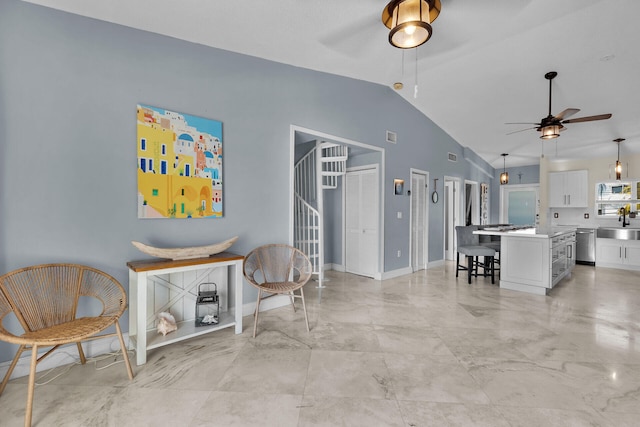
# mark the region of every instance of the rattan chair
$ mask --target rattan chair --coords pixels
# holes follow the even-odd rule
[[[260,304],[261,300],[277,295],[288,294],[295,313],[294,298],[301,298],[305,319],[307,331],[309,331],[309,326],[303,290],[303,286],[307,283],[312,274],[312,266],[308,257],[301,251],[288,245],[280,244],[269,244],[253,249],[245,258],[243,264],[244,275],[250,284],[258,289],[258,296],[254,316],[254,325],[253,338],[256,334]],[[300,295],[294,293],[299,289]],[[264,292],[270,295],[263,296]]]
[[[111,336],[117,336],[120,342],[129,379],[133,379],[133,372],[128,358],[124,341],[118,321],[126,307],[126,295],[124,289],[118,281],[111,276],[94,268],[73,264],[49,264],[28,267],[13,271],[0,277],[0,340],[20,346],[0,386],[1,395],[22,353],[31,349],[31,358],[27,402],[25,413],[25,426],[31,425],[36,365],[62,344],[76,343],[81,363],[87,363],[81,344],[84,341]],[[77,317],[79,297],[89,297],[99,300],[102,304],[101,313],[88,317]],[[14,314],[23,330],[21,334],[15,334],[6,330],[3,321],[9,314]],[[108,327],[115,326],[116,333],[103,333]],[[38,357],[38,351],[43,347],[52,347],[47,351]]]

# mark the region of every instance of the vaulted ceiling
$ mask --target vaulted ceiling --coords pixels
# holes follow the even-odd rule
[[[626,138],[620,153],[640,153],[640,28],[636,21],[640,13],[640,2],[631,0],[441,0],[443,10],[433,24],[433,37],[419,48],[405,51],[392,47],[388,42],[388,31],[380,19],[386,0],[253,0],[231,1],[209,0],[24,0],[36,4],[197,43],[301,67],[350,77],[392,87],[394,82],[402,82],[405,87],[397,92],[463,145],[469,147],[495,167],[502,167],[501,153],[509,153],[508,166],[537,164],[542,154],[551,159],[603,157],[615,160],[617,149],[613,139]],[[548,70],[559,72],[553,83],[552,113],[556,114],[568,107],[582,109],[573,118],[609,113],[614,114],[610,120],[568,124],[559,138],[543,142],[535,130],[506,134],[535,125],[505,125],[506,122],[538,122],[548,114],[548,81],[543,77]]]

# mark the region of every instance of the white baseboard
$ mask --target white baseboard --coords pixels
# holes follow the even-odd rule
[[[412,268],[410,266],[403,268],[390,271],[389,271],[382,273],[382,280],[386,280],[406,275],[410,274],[414,273],[413,272]]]
[[[445,261],[444,259],[440,259],[440,260],[433,261],[428,263],[427,266],[428,269],[431,268],[443,266],[445,265]]]
[[[260,304],[260,312],[266,311],[285,306],[290,304],[290,300],[288,296],[284,295],[277,295],[264,300]],[[256,303],[254,302],[243,304],[243,317],[254,314]]]
[[[79,357],[76,345],[72,344],[60,348],[55,351],[49,356],[41,361],[37,366],[37,372],[43,371],[73,363],[79,362]],[[112,336],[83,343],[83,348],[86,358],[93,358],[109,353],[114,353],[120,350],[120,345],[117,336]],[[30,351],[26,351],[20,358],[11,376],[11,379],[17,378],[29,375],[31,354]],[[278,295],[261,302],[260,307],[261,312],[270,310],[288,305],[290,302],[289,297],[285,295]],[[252,315],[255,309],[255,302],[243,304],[243,316]],[[0,363],[0,382],[8,370],[12,360]],[[125,344],[129,346],[129,340],[128,333],[123,333]],[[42,353],[46,352],[50,347],[46,347]]]
[[[79,362],[79,357],[76,344],[73,344],[59,348],[37,365],[36,371],[39,372],[69,364]],[[117,336],[112,336],[83,343],[83,348],[86,358],[93,358],[105,354],[119,352],[121,348]],[[11,376],[11,379],[28,376],[30,371],[31,350],[23,352]],[[3,378],[8,370],[12,360],[0,363],[0,378]],[[125,344],[129,345],[128,333],[123,333]],[[51,347],[47,347],[39,354],[44,354]]]

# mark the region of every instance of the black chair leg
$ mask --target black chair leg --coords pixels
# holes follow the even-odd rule
[[[468,278],[468,283],[470,286],[471,282],[471,278],[473,266],[473,256],[467,256],[467,260]]]
[[[495,259],[494,257],[490,257],[490,264],[491,274],[492,284],[495,284]]]
[[[460,268],[459,252],[457,253],[456,262],[456,277],[457,279],[458,275]]]

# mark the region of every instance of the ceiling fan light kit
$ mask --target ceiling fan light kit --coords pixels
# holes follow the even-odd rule
[[[390,29],[389,36],[389,40],[390,44],[397,48],[406,49],[414,48],[419,46],[426,42],[432,36],[432,30],[431,23],[436,19],[440,12],[441,6],[440,0],[391,0],[384,9],[382,15],[382,21],[386,27]]]
[[[544,76],[549,82],[549,90],[548,115],[542,119],[537,123],[506,123],[509,124],[530,124],[536,127],[523,129],[521,130],[535,129],[541,133],[540,138],[544,140],[559,138],[561,130],[565,129],[564,124],[585,122],[603,120],[609,119],[612,115],[611,113],[592,116],[588,116],[571,119],[568,118],[581,110],[574,108],[568,108],[554,116],[551,112],[552,106],[552,80],[556,77],[558,73],[554,71],[549,71]],[[508,132],[508,134],[516,133],[521,131]]]
[[[560,136],[559,134],[560,130],[563,127],[560,125],[547,125],[549,126],[541,127],[540,130],[541,134],[540,138],[543,139],[552,139],[556,138]]]

